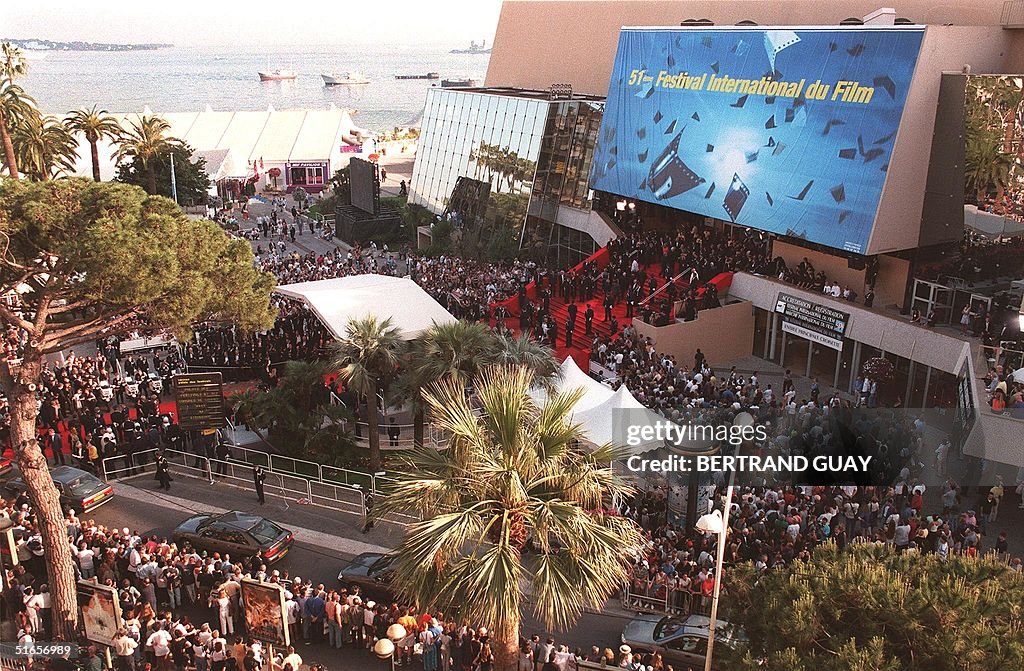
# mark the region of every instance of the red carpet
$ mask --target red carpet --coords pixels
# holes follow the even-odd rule
[[[63,453],[69,455],[71,454],[67,438],[69,434],[66,424],[60,421],[58,428],[63,440]],[[173,413],[176,417],[177,411],[175,401],[162,401],[159,406],[159,413],[163,414],[168,412]],[[13,450],[8,446],[3,446],[2,456],[8,458],[14,459]],[[134,421],[137,417],[137,411],[133,408],[129,410],[129,418]],[[48,447],[43,451],[47,458],[52,460],[53,456],[52,452]],[[110,421],[110,413],[104,413],[104,420],[109,423]],[[45,429],[40,429],[39,434],[43,436]]]
[[[557,361],[561,362],[570,355],[582,370],[588,371],[592,342],[596,336],[609,336],[611,322],[605,321],[604,294],[599,290],[590,301],[577,301],[578,309],[572,347],[565,347],[565,328],[568,318],[568,304],[557,291],[553,291],[550,303],[550,313],[558,326],[558,336],[555,351]],[[516,333],[520,333],[518,297],[514,296],[502,302],[510,315],[505,321],[506,325]],[[611,311],[618,322],[619,334],[633,319],[626,317],[627,308],[625,300],[621,300]],[[603,248],[573,269],[577,273],[585,263],[594,262],[600,270],[607,265],[609,260],[607,248]],[[721,273],[710,281],[718,288],[719,296],[725,296],[731,283],[732,273]],[[586,335],[584,314],[588,305],[592,305],[594,312],[593,335]],[[661,263],[655,263],[643,269],[663,280]],[[537,288],[532,282],[526,286],[526,295],[532,302],[536,300]],[[674,282],[680,294],[688,287],[688,282],[681,278]],[[697,292],[698,299],[703,295],[704,290],[701,286]]]

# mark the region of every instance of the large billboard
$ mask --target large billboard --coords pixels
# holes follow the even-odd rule
[[[593,188],[858,253],[866,250],[924,32],[923,28],[773,29],[739,27],[727,29],[622,29],[591,177]]]

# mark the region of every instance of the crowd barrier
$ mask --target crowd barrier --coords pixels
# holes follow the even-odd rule
[[[654,582],[642,579],[636,579],[622,588],[620,597],[623,608],[628,610],[657,612],[678,615],[703,614],[707,615],[710,611],[711,598],[703,596],[697,591],[672,589]]]
[[[0,668],[4,671],[28,671],[31,666],[30,661],[24,656],[18,653],[15,644],[9,643],[0,643]]]
[[[191,477],[212,483],[223,481],[243,489],[255,491],[252,466],[259,465],[267,471],[263,489],[266,494],[305,504],[362,515],[366,514],[364,494],[371,491],[376,498],[385,494],[381,488],[394,481],[388,476],[323,465],[303,460],[237,446],[230,446],[232,456],[224,460],[209,457],[193,452],[154,448],[136,453],[130,458],[123,454],[102,459],[102,476],[107,481],[144,475],[155,475],[155,456],[160,451],[170,464],[172,477],[181,476]],[[395,514],[388,521],[403,524],[416,520],[415,515]]]

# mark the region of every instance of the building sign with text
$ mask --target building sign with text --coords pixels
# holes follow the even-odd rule
[[[178,415],[178,423],[184,430],[221,428],[225,423],[223,403],[223,391],[222,374],[217,372],[180,374],[173,377],[173,386]]]
[[[785,293],[779,293],[775,310],[782,316],[782,330],[838,351],[842,351],[845,334],[850,314]]]

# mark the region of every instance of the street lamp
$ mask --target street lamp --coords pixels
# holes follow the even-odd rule
[[[709,621],[708,643],[705,664],[705,671],[711,671],[715,639],[718,608],[723,567],[728,531],[729,516],[732,503],[735,479],[735,470],[731,470],[729,477],[724,507],[724,511],[715,510],[698,518],[697,529],[705,533],[712,533],[717,535],[717,551],[711,611]],[[754,422],[753,416],[746,412],[741,412],[736,415],[733,421],[733,426],[751,426]]]
[[[387,638],[379,639],[374,645],[373,650],[376,656],[382,660],[390,660],[392,670],[395,670],[395,665],[396,643],[407,636],[407,632],[403,625],[395,623],[390,626],[386,632]]]

